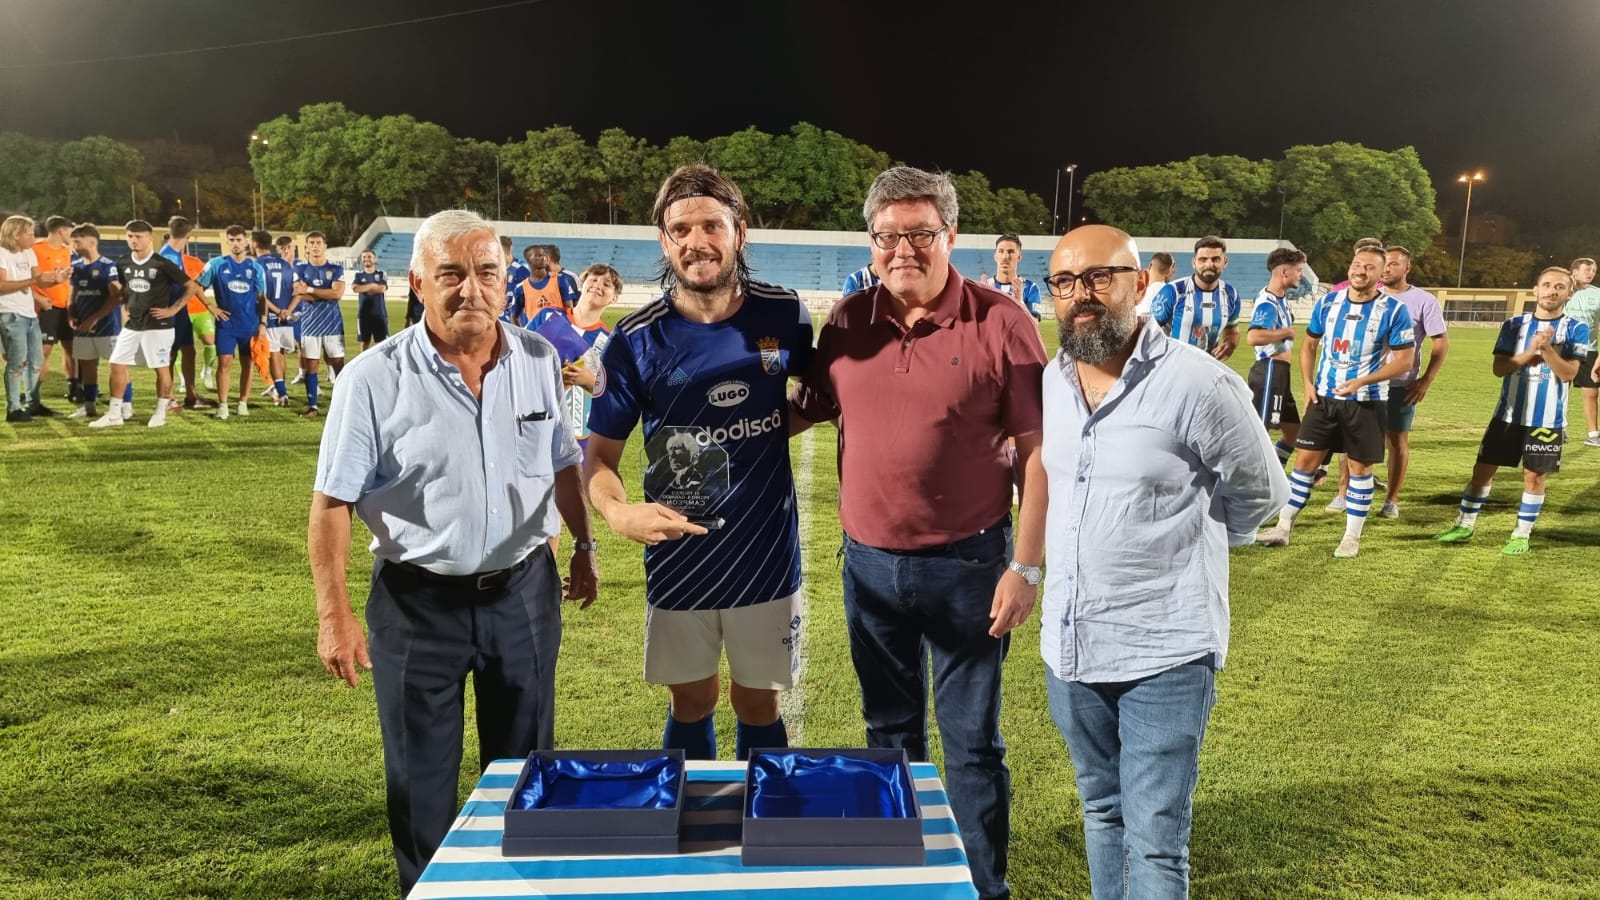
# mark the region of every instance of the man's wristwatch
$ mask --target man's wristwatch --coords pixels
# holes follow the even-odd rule
[[[1008,562],[1007,568],[1020,576],[1031,586],[1038,586],[1042,579],[1042,567],[1025,565],[1015,560]]]
[[[599,549],[597,541],[591,540],[589,541],[573,541],[573,550],[581,552],[595,552]]]

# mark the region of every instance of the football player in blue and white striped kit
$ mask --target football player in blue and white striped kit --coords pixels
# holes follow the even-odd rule
[[[1229,359],[1239,343],[1237,324],[1241,310],[1237,289],[1220,279],[1228,264],[1225,242],[1217,235],[1201,237],[1195,244],[1191,276],[1168,284],[1157,293],[1151,304],[1151,317],[1169,336],[1207,351],[1219,359]]]
[[[1346,496],[1346,532],[1334,554],[1337,558],[1356,557],[1375,486],[1373,466],[1384,458],[1388,383],[1393,377],[1410,371],[1415,345],[1413,321],[1404,303],[1378,290],[1386,256],[1382,246],[1362,246],[1355,252],[1348,271],[1349,286],[1326,295],[1312,308],[1299,357],[1309,405],[1296,440],[1297,452],[1290,478],[1291,495],[1275,527],[1260,532],[1257,540],[1264,546],[1286,546],[1296,517],[1308,502],[1316,471],[1333,448],[1345,451],[1351,474]]]
[[[1499,466],[1522,465],[1524,488],[1516,525],[1502,552],[1512,556],[1529,552],[1529,538],[1545,499],[1547,475],[1559,471],[1569,388],[1592,344],[1588,324],[1564,314],[1564,307],[1575,286],[1570,270],[1551,266],[1541,273],[1534,290],[1536,310],[1512,317],[1503,324],[1493,350],[1493,372],[1502,379],[1499,401],[1484,435],[1470,480],[1461,498],[1458,516],[1453,526],[1436,537],[1446,544],[1467,541],[1473,534],[1478,516],[1490,492],[1493,477]]]
[[[1287,293],[1297,285],[1303,273],[1305,254],[1297,249],[1279,247],[1268,255],[1269,282],[1256,297],[1245,340],[1254,348],[1255,359],[1247,378],[1256,412],[1269,432],[1277,428],[1282,436],[1274,447],[1281,464],[1289,461],[1300,427],[1300,416],[1292,390],[1291,361],[1294,333],[1294,319],[1286,299]]]
[[[870,264],[857,270],[847,277],[842,285],[841,296],[845,296],[877,285],[881,280]]]

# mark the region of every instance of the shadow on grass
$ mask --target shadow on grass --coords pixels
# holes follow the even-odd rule
[[[1574,820],[1569,815],[1575,809],[1594,809],[1600,800],[1600,771],[1588,768],[1556,772],[1535,769],[1516,773],[1481,769],[1418,772],[1404,776],[1300,781],[1206,798],[1196,805],[1191,848],[1196,893],[1215,898],[1342,896],[1490,896],[1510,885],[1600,889],[1600,863],[1591,853],[1574,852],[1600,839],[1600,823],[1592,815]]]

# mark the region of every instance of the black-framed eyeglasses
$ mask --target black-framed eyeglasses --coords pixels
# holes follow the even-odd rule
[[[1089,268],[1081,273],[1061,272],[1055,273],[1044,279],[1053,294],[1062,298],[1070,297],[1080,282],[1087,286],[1088,291],[1100,292],[1109,288],[1115,276],[1121,273],[1139,271],[1138,267],[1120,265]]]
[[[929,247],[940,234],[947,230],[948,226],[942,226],[938,229],[932,230],[923,229],[906,232],[875,232],[870,234],[871,241],[881,250],[891,251],[897,248],[902,238],[906,240],[913,249],[924,249]]]

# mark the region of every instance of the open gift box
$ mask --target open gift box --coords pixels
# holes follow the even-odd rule
[[[752,749],[746,776],[741,860],[746,865],[922,865],[925,860],[922,813],[907,756],[901,749],[787,749]]]
[[[676,854],[685,793],[686,772],[682,750],[572,750],[533,752],[525,762],[506,805],[501,849],[505,856]]]

